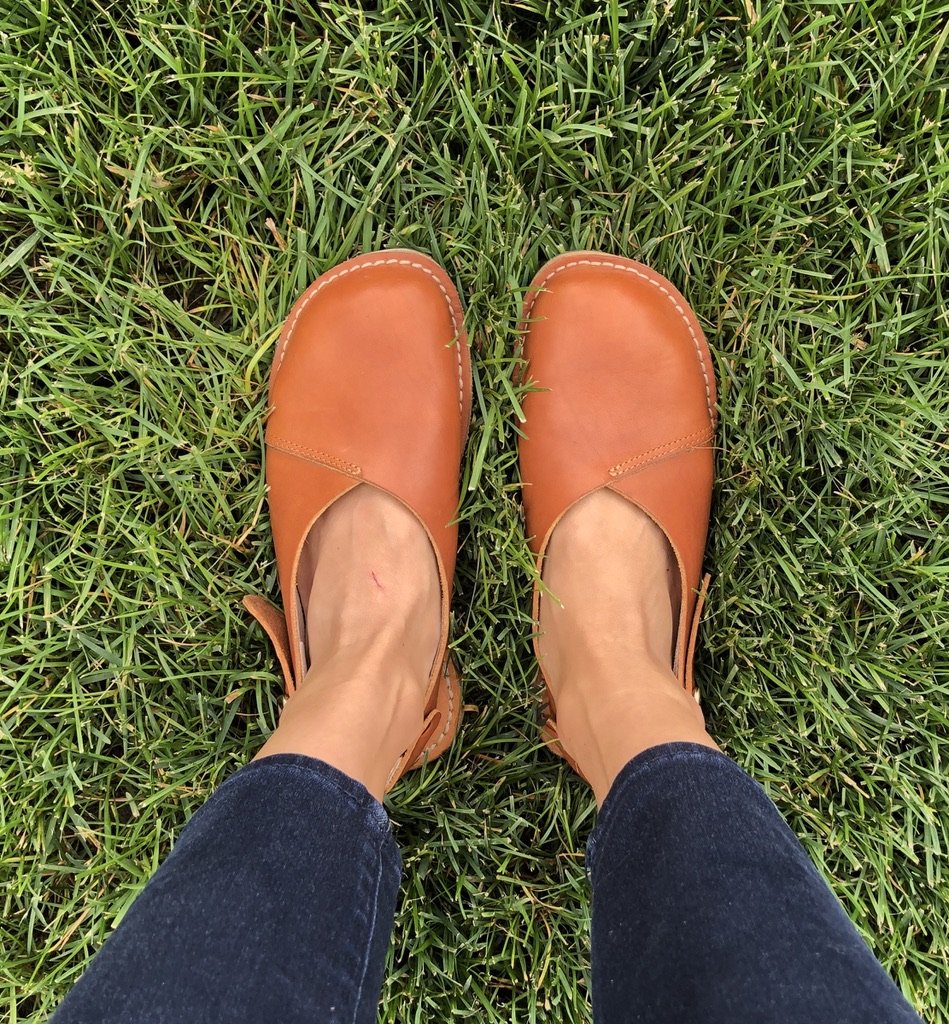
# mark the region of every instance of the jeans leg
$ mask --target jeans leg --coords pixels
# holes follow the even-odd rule
[[[696,744],[671,743],[649,749],[629,762],[613,784],[589,844],[588,859],[593,888],[592,979],[594,1017],[597,1023],[716,1024],[919,1024],[919,1018],[878,963],[762,788],[724,755]]]
[[[383,808],[362,785],[327,764],[302,755],[282,754],[251,762],[227,780],[189,822],[172,851],[52,1018],[56,1024],[237,1024],[335,1022],[370,1024],[375,1021],[402,864]]]

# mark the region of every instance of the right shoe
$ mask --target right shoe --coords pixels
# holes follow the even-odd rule
[[[423,732],[390,770],[387,790],[407,771],[435,758],[450,746],[458,727],[462,706],[458,669],[447,651],[450,598],[456,556],[460,463],[466,439],[471,405],[471,368],[460,297],[444,270],[425,255],[409,250],[386,250],[350,259],[320,276],[296,302],[285,323],[271,370],[266,440],[269,505],[283,610],[261,597],[248,594],[243,603],[271,637],[290,694],[309,669],[305,615],[309,597],[299,586],[299,567],[304,544],[317,519],[339,498],[358,486],[377,487],[398,499],[416,516],[432,543],[441,587],[441,633],[427,691]]]
[[[701,573],[713,482],[716,389],[711,355],[696,317],[674,285],[653,270],[630,259],[594,252],[573,252],[554,258],[539,271],[529,288],[522,313],[524,379],[533,386],[523,402],[524,421],[519,448],[523,500],[529,541],[538,563],[533,599],[534,647],[537,655],[545,553],[551,536],[564,514],[585,496],[606,487],[644,511],[664,533],[678,562],[682,595],[671,665],[682,686],[696,697],[692,670],[697,634],[708,583]],[[580,770],[559,739],[554,701],[548,684],[542,736],[552,751]]]

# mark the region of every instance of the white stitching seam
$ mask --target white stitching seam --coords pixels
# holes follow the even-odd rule
[[[306,460],[321,464],[340,472],[355,476],[361,476],[361,469],[357,464],[347,462],[329,454],[282,438],[269,438],[267,443],[269,447]]]
[[[710,427],[676,439],[667,443],[645,451],[610,468],[608,472],[611,477],[616,477],[625,475],[634,468],[643,468],[648,465],[672,454],[678,454],[689,446],[690,442],[697,444],[710,440],[714,435]]]
[[[369,938],[366,944],[366,949],[371,948],[371,941],[376,929],[376,925],[378,917],[379,901],[383,869],[383,849],[380,843],[379,854],[379,868],[376,876],[372,907],[372,916],[369,927]],[[354,1010],[352,1018],[353,1024],[357,1021],[360,1015],[359,1011],[363,996],[363,990],[365,986],[369,965],[370,958],[367,956],[364,963],[357,990]]]
[[[451,682],[449,670],[450,655],[446,655],[443,665],[443,675],[446,681],[448,700],[448,711],[442,731],[422,750],[419,756],[423,756],[430,753],[447,734],[455,717],[455,707],[454,688]],[[403,762],[401,757],[389,772],[385,784],[387,790],[391,784]]]
[[[709,375],[701,345],[694,329],[685,311],[669,290],[652,277],[635,267],[606,260],[586,259],[580,259],[567,262],[557,267],[535,285],[535,289],[525,309],[524,321],[528,320],[534,304],[545,284],[559,273],[576,266],[601,266],[631,273],[652,285],[667,297],[685,324],[695,347],[699,359],[704,381],[707,407],[711,421],[715,423],[715,413],[712,405]]]
[[[388,265],[410,266],[421,270],[435,282],[445,299],[453,329],[458,372],[458,386],[459,408],[463,413],[464,405],[464,386],[462,358],[460,348],[462,341],[458,322],[449,293],[442,282],[430,267],[412,260],[395,258],[385,258],[363,262],[351,267],[342,268],[324,279],[318,281],[312,292],[298,307],[287,327],[287,336],[275,371],[280,370],[293,336],[296,325],[302,313],[312,300],[329,284],[345,275],[372,267]]]
[[[422,753],[426,754],[430,753],[439,742],[447,735],[450,726],[454,718],[454,689],[449,673],[450,656],[446,655],[444,666],[444,675],[446,682],[448,697],[448,713],[446,716],[445,724],[440,734],[431,741],[424,749]]]

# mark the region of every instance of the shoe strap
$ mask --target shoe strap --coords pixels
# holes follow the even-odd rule
[[[387,778],[385,788],[387,793],[396,784],[407,771],[416,766],[416,762],[422,759],[428,745],[442,721],[442,712],[435,708],[426,715],[420,735],[415,744],[407,749],[394,765]]]
[[[711,581],[711,574],[705,574],[702,579],[693,613],[684,662],[682,669],[681,679],[687,691],[692,694],[698,699],[698,693],[695,687],[693,669],[699,629]]]
[[[292,693],[296,686],[293,674],[290,641],[285,617],[283,612],[269,601],[259,595],[245,595],[242,600],[244,606],[263,628],[273,644],[283,675],[287,694]]]

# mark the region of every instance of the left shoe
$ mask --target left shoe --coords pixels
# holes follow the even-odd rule
[[[535,654],[544,589],[542,581],[546,546],[561,517],[583,497],[607,487],[644,511],[664,533],[678,562],[682,594],[672,668],[684,688],[694,695],[693,656],[708,582],[701,572],[713,484],[716,390],[711,354],[694,313],[674,286],[650,268],[626,258],[594,252],[574,252],[557,257],[542,268],[529,287],[522,313],[523,356],[528,365],[522,377],[534,386],[522,402],[525,418],[519,448],[523,500],[529,541],[538,563],[533,600]],[[554,702],[548,685],[542,737],[553,751],[578,768],[559,740]]]
[[[471,409],[471,369],[460,298],[446,272],[426,255],[408,250],[388,250],[355,257],[320,276],[299,299],[287,318],[272,364],[266,434],[269,507],[284,611],[259,596],[246,596],[243,603],[271,637],[290,695],[309,669],[305,622],[308,594],[299,591],[299,563],[306,539],[318,518],[339,498],[357,486],[374,486],[395,497],[416,516],[432,543],[441,586],[441,634],[428,685],[422,733],[390,770],[387,790],[408,770],[436,757],[449,747],[457,731],[462,709],[459,672],[447,651],[451,589],[456,555],[460,465]]]

